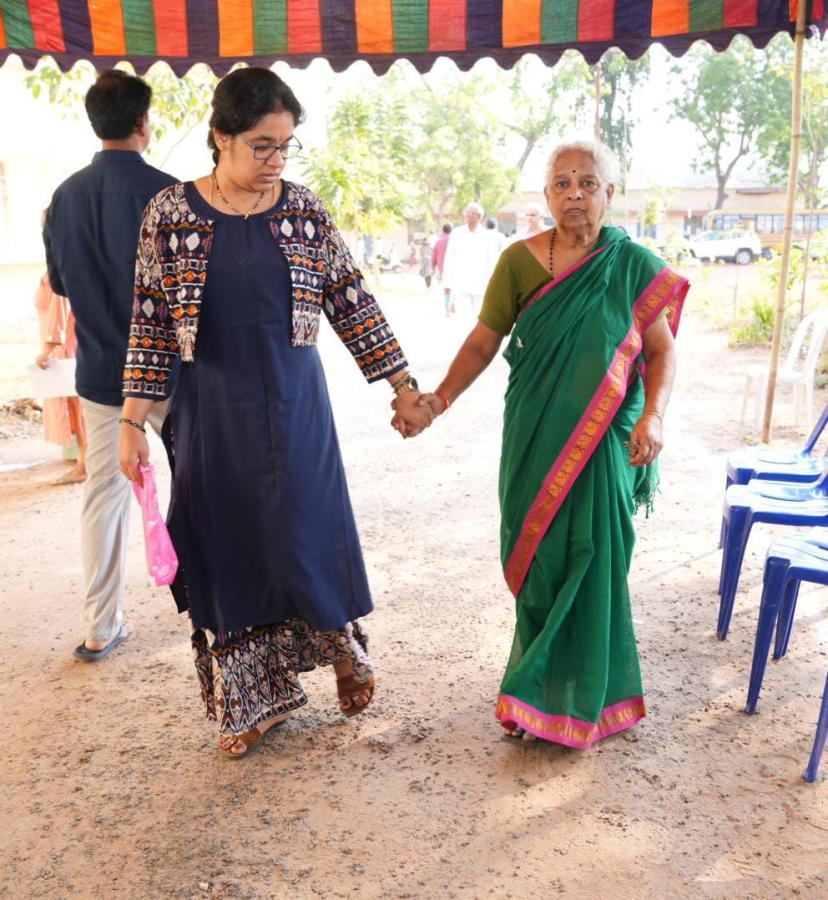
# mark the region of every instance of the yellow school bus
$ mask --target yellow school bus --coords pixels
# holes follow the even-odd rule
[[[763,248],[776,252],[781,248],[783,238],[784,220],[784,209],[780,208],[760,211],[743,209],[712,210],[705,215],[704,224],[705,229],[720,231],[735,229],[741,229],[755,232],[759,235]],[[822,232],[828,232],[828,209],[795,210],[793,226],[793,238],[795,245],[804,246],[809,231],[812,235]]]

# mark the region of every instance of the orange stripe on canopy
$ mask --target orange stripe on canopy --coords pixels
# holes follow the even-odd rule
[[[122,11],[120,0],[90,0],[88,5],[93,44],[93,54],[98,55],[126,55],[125,35]]]
[[[363,53],[384,54],[394,53],[394,37],[392,0],[355,0],[356,26],[358,51]]]
[[[502,22],[504,47],[536,45],[541,43],[541,18],[542,0],[503,0],[503,13]]]
[[[3,11],[4,10],[0,9],[0,49],[5,49],[7,45],[6,42],[6,37],[3,16]]]
[[[653,37],[690,33],[690,0],[653,0],[652,9],[652,22],[651,33]]]
[[[223,57],[244,56],[251,56],[254,52],[254,27],[253,0],[218,0],[219,38],[219,55]]]

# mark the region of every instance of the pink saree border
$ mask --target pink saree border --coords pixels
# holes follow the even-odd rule
[[[641,350],[644,334],[667,304],[673,304],[671,330],[675,331],[689,284],[686,279],[666,267],[660,271],[633,305],[633,323],[618,347],[596,392],[569,439],[554,462],[524,520],[520,533],[504,571],[506,582],[515,598],[519,595],[538,547],[567,495],[606,432],[625,397],[632,364]]]
[[[587,256],[572,265],[556,278],[542,286],[536,293],[524,306],[520,311],[517,317],[518,320],[538,301],[548,292],[598,255],[607,249],[609,245],[606,245],[597,249]]]
[[[604,708],[597,723],[588,722],[572,716],[546,713],[510,695],[499,694],[495,717],[504,727],[508,723],[522,728],[537,737],[577,749],[588,750],[599,740],[633,726],[646,716],[646,706],[643,696],[635,696]]]

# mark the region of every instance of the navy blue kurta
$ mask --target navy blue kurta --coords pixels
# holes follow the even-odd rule
[[[210,257],[200,320],[198,354],[194,362],[184,366],[173,396],[165,436],[174,463],[169,528],[182,567],[173,589],[180,610],[187,608],[196,627],[225,631],[300,618],[318,630],[333,630],[371,611],[372,604],[321,361],[316,347],[291,347],[291,290],[287,264],[267,225],[267,217],[274,209],[248,217],[227,215],[207,204],[192,183],[186,185],[187,199],[194,210],[215,220],[214,244]]]

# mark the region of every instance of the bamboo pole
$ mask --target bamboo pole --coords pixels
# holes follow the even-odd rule
[[[791,147],[782,253],[776,311],[766,392],[764,416],[761,439],[764,444],[770,441],[772,415],[780,354],[789,265],[793,231],[794,208],[798,183],[798,171],[802,129],[803,59],[805,31],[808,3],[804,0],[798,0],[794,49],[794,69],[792,91]]]

